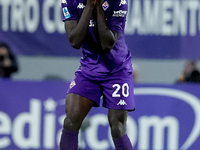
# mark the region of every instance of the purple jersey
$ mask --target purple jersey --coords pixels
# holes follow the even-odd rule
[[[80,61],[81,65],[78,71],[81,71],[83,75],[90,79],[94,79],[98,80],[115,73],[119,72],[123,70],[127,72],[132,72],[131,54],[127,47],[125,42],[124,31],[125,24],[128,7],[128,3],[127,0],[105,0],[102,4],[109,29],[120,33],[118,40],[113,48],[109,53],[103,53],[101,49],[100,43],[99,43],[95,36],[95,31],[96,24],[95,20],[91,17],[88,29],[88,33],[86,38],[81,47],[82,52],[83,56]],[[62,0],[62,7],[63,21],[70,20],[76,20],[78,21],[86,4],[86,0]]]

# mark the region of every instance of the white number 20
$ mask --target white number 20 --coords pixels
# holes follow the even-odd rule
[[[127,83],[124,83],[122,86],[122,88],[119,84],[115,84],[111,87],[115,88],[116,87],[115,91],[113,92],[112,97],[119,97],[122,96],[118,93],[120,89],[121,87],[122,89],[122,94],[124,97],[128,97],[129,95],[129,87]]]

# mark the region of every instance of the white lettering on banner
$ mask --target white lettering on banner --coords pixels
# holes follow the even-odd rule
[[[26,28],[28,32],[33,32],[37,29],[39,22],[39,15],[38,17],[39,11],[39,4],[37,0],[34,1],[30,0],[25,1],[21,0],[16,0],[11,2],[11,0],[6,0],[8,1],[1,1],[0,5],[2,8],[2,30],[4,31],[8,31],[10,28],[12,32],[13,31],[18,31],[22,32],[25,31]],[[9,11],[9,7],[10,9],[12,11]]]
[[[178,35],[180,31],[180,34],[184,36],[185,35],[187,35],[187,18],[184,16],[187,16],[186,6],[185,3],[181,3],[178,1],[174,1],[173,6],[174,4],[174,16],[172,22],[173,22],[172,27],[173,25],[173,35]]]
[[[52,6],[53,8],[54,4],[54,0],[44,0],[42,12],[43,17],[42,21],[43,19],[43,24],[44,28],[48,33],[52,33],[55,32],[55,25],[53,21],[53,20],[50,19],[50,15],[49,13],[51,9]]]
[[[15,119],[13,123],[13,139],[15,143],[18,147],[27,149],[30,148],[39,148],[40,144],[40,134],[41,110],[41,103],[40,101],[36,99],[32,99],[30,102],[30,113],[26,112],[19,114]],[[26,124],[29,124],[29,136],[27,139],[24,135],[24,129]]]
[[[200,11],[200,5],[199,1],[188,1],[188,5],[190,12],[190,19],[189,23],[190,21],[189,27],[190,25],[190,28],[189,32],[190,30],[190,35],[194,36],[195,35],[197,34],[196,26],[198,22],[196,18],[198,16],[196,16],[198,11]],[[200,20],[200,15],[199,18]]]
[[[100,125],[103,126],[107,127],[108,123],[107,116],[104,114],[98,114],[94,116],[91,119],[91,126],[86,132],[88,133],[86,134],[88,141],[89,139],[88,144],[91,148],[92,149],[108,149],[110,146],[109,142],[105,139],[104,139],[100,141],[99,142],[98,135],[98,129]]]
[[[127,16],[127,25],[126,23],[125,33],[129,35],[135,34],[144,35],[151,35],[174,36],[180,35],[184,36],[188,35],[193,36],[197,35],[200,31],[200,1],[198,0],[159,0],[129,0],[129,10]],[[38,0],[1,0],[0,7],[0,20],[1,24],[0,26],[1,30],[5,31],[22,32],[26,31],[30,33],[35,32],[40,24],[41,24],[45,31],[50,34],[56,32],[65,33],[64,27],[63,23],[61,19],[61,2],[58,0],[43,0],[42,2]],[[112,15],[117,16],[122,16],[126,13],[117,11]],[[126,1],[122,1],[122,3]]]
[[[63,115],[58,118],[58,121],[61,127],[63,126],[64,120],[66,116],[64,113]],[[61,144],[60,143],[60,141],[62,130],[62,128],[58,131],[57,136],[57,145]],[[53,148],[53,147],[52,146],[52,148]]]
[[[25,12],[24,11],[25,16],[24,16],[26,28],[28,32],[32,33],[37,30],[39,24],[39,20],[40,18],[38,14],[39,12],[39,4],[37,0],[27,0],[26,7],[24,8]]]
[[[195,115],[195,120],[193,128],[190,134],[185,142],[181,147],[180,149],[182,150],[186,150],[187,149],[193,144],[200,134],[200,99],[199,99],[193,95],[189,93],[182,91],[173,89],[163,88],[135,88],[134,93],[136,95],[154,95],[165,96],[175,98],[182,101],[186,102],[189,106],[191,106],[194,111]]]
[[[39,18],[38,20],[37,15],[39,13],[38,8],[38,1],[34,1],[28,0],[25,2],[22,0],[16,0],[11,3],[11,0],[6,0],[8,1],[1,1],[0,5],[2,8],[2,29],[3,31],[7,31],[11,28],[12,31],[19,31],[23,32],[25,29],[26,26],[27,28],[27,30],[31,32],[35,31],[35,27],[36,29],[39,22]],[[26,9],[27,8],[32,9],[33,16],[31,20],[31,17],[30,19],[28,15],[30,15],[30,10]],[[9,7],[12,10],[10,11],[9,12]],[[10,23],[10,27],[9,25]]]
[[[42,16],[43,26],[44,28],[47,33],[54,33],[56,30],[60,32],[60,33],[64,33],[65,32],[64,29],[63,23],[61,19],[61,10],[60,1],[50,0],[44,0],[43,5],[42,14],[43,18]],[[53,15],[54,13],[53,19],[50,18],[50,14],[51,10],[53,10]]]
[[[184,36],[187,35],[194,36],[198,34],[196,33],[200,33],[200,20],[200,7],[200,1],[198,0],[187,1],[177,0],[176,1],[172,0],[132,0],[134,1],[129,0],[129,11],[127,15],[127,22],[125,30],[125,33],[130,35],[134,34],[145,35],[152,35],[175,36],[180,35]]]
[[[90,119],[91,123],[91,127],[89,127],[86,131],[86,141],[91,149],[100,150],[106,149],[105,150],[110,148],[110,145],[114,150],[114,146],[112,138],[110,133],[111,133],[108,123],[107,115],[105,114],[95,114],[97,115],[93,115]],[[137,125],[134,119],[132,119],[129,115],[127,122],[127,133],[129,137],[132,144],[133,145],[135,145],[137,141]],[[106,139],[99,140],[98,137],[98,128],[101,126],[105,126],[103,127],[108,128],[107,133],[107,135],[108,139],[104,138]]]
[[[11,132],[11,120],[7,114],[3,112],[0,112],[0,135],[9,135]],[[0,138],[0,148],[6,147],[10,145],[11,142],[9,138],[10,137],[4,136]]]
[[[24,30],[23,16],[24,12],[23,14],[24,7],[23,9],[24,5],[23,0],[16,0],[12,2],[11,17],[11,27],[12,31],[19,31],[23,32]]]
[[[53,105],[52,100],[46,99],[48,100],[44,103],[46,112],[42,118],[42,114],[41,110],[42,110],[41,100],[32,98],[30,101],[30,112],[23,112],[19,114],[14,118],[13,123],[12,123],[9,115],[4,112],[0,112],[0,136],[1,134],[0,141],[0,149],[8,147],[13,144],[17,146],[18,148],[23,149],[28,149],[32,148],[37,149],[41,149],[41,138],[42,125],[41,127],[42,120],[44,117],[43,124],[44,124],[43,129],[43,148],[46,149],[55,149],[55,144],[57,140],[57,143],[60,139],[61,134],[61,130],[58,131],[57,136],[56,133],[56,115],[54,111],[51,109],[53,108],[52,103]],[[65,115],[61,115],[63,116],[58,117],[59,123],[61,128],[62,128]],[[25,136],[25,125],[28,125],[28,129],[29,133],[28,136],[29,137]],[[10,139],[7,135],[11,135],[13,140],[12,144]],[[49,111],[53,111],[54,112],[49,112]]]
[[[58,32],[61,33],[65,33],[64,23],[63,23],[62,19],[62,15],[61,10],[62,12],[61,7],[61,5],[59,1],[57,0],[56,1],[55,7],[54,10],[55,8],[54,17],[54,21],[56,25],[55,25]]]
[[[42,10],[42,20],[43,26],[46,32],[49,33],[55,33],[53,32],[58,31],[59,33],[63,33],[65,32],[63,23],[61,19],[61,6],[60,1],[50,0],[44,0]],[[53,10],[53,19],[51,18],[50,17],[51,10]]]
[[[163,3],[163,7],[162,11],[163,9],[162,15],[163,13],[163,18],[161,22],[162,29],[161,29],[163,34],[166,35],[171,35],[172,33],[172,27],[173,27],[172,25],[167,22],[169,22],[173,19],[172,18],[171,12],[168,11],[168,8],[171,8],[173,6],[173,2],[172,1],[168,1],[164,0]]]
[[[54,147],[55,146],[54,142],[55,144],[55,134],[56,128],[55,130],[55,125],[54,125],[56,121],[56,115],[53,113],[47,113],[49,114],[45,114],[44,121],[44,138],[43,136],[44,142],[43,140],[44,144],[44,147],[50,149]]]
[[[35,32],[38,28],[39,24],[42,24],[44,28],[47,33],[53,33],[57,31],[60,33],[65,33],[64,26],[61,17],[61,6],[60,1],[56,0],[44,0],[42,6],[40,6],[41,2],[39,4],[39,0],[13,0],[15,1],[8,0],[4,0],[0,2],[0,23],[2,23],[2,25],[0,25],[0,30],[17,32],[17,31],[22,32],[26,31],[30,33],[31,33]],[[51,10],[53,10],[54,14],[53,13],[53,18],[50,18]],[[40,12],[40,7],[42,7],[42,12]],[[42,22],[40,22],[40,17],[42,17]],[[39,15],[42,14],[41,16]]]
[[[0,13],[2,16],[1,18],[0,16],[0,20],[2,17],[2,22],[1,20],[2,24],[2,30],[4,31],[8,31],[9,29],[9,7],[11,0],[7,0],[5,1],[1,1],[0,6],[2,7],[1,11],[3,12],[1,13]]]
[[[139,138],[138,149],[150,149],[149,145],[150,137],[150,129],[152,126],[154,130],[153,131],[154,135],[153,136],[153,149],[164,149],[164,132],[167,127],[168,131],[168,141],[167,146],[168,144],[168,149],[174,149],[174,150],[178,149],[179,141],[179,127],[178,120],[174,117],[164,117],[163,119],[158,117],[159,116],[152,116],[150,117],[144,116],[139,119],[139,127],[140,125],[139,131],[140,135]]]
[[[166,115],[162,117],[154,115],[152,116],[140,116],[138,119],[138,124],[132,117],[128,116],[127,127],[127,132],[130,138],[132,145],[136,147],[136,143],[138,143],[138,149],[150,149],[150,145],[152,145],[153,149],[164,149],[164,142],[167,141],[167,149],[178,149],[185,150],[189,148],[199,138],[200,132],[200,100],[192,94],[179,90],[172,89],[168,88],[151,87],[143,88],[135,88],[134,93],[136,95],[153,95],[171,97],[177,100],[179,100],[189,105],[193,109],[194,113],[194,125],[185,141],[181,143],[182,145],[179,144],[180,138],[182,142],[184,140],[179,137],[179,133],[181,126],[181,122],[174,116],[170,116]],[[18,114],[11,121],[11,117],[7,113],[0,111],[0,149],[5,149],[12,145],[16,146],[20,149],[54,149],[57,147],[55,143],[59,144],[63,122],[65,114],[58,116],[55,111],[58,106],[63,106],[64,103],[60,104],[56,101],[50,98],[43,102],[42,100],[32,98],[30,101],[29,112],[22,112]],[[87,144],[89,148],[94,149],[108,149],[114,147],[113,144],[108,122],[106,114],[98,113],[90,117],[91,125],[90,127],[86,129],[85,136],[86,140],[82,141],[84,146]],[[101,133],[99,131],[99,127],[105,128],[107,132],[106,137],[100,140],[98,137]],[[25,125],[28,125],[28,130],[29,132],[28,136],[25,136]],[[60,125],[58,131],[56,126],[57,122]],[[151,139],[150,130],[152,131],[152,140]],[[42,104],[44,104],[45,109],[43,109]],[[151,140],[153,144],[150,144]],[[164,130],[167,129],[167,132]],[[167,139],[165,140],[165,136]]]
[[[174,36],[180,35],[184,36],[188,35],[193,36],[197,35],[200,31],[200,1],[198,0],[159,0],[129,0],[129,10],[127,16],[127,22],[125,30],[125,33],[129,35],[135,34],[144,35],[151,35]],[[0,23],[1,21],[0,30],[6,31],[21,32],[26,31],[30,33],[35,32],[40,24],[41,24],[45,31],[50,34],[56,32],[65,33],[64,27],[63,23],[61,19],[61,5],[59,0],[44,0],[41,2],[38,0],[1,0],[0,7]],[[120,13],[116,12],[113,14],[118,17]]]

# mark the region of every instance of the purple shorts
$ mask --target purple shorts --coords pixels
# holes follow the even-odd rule
[[[133,93],[134,88],[133,81],[133,77],[132,73],[123,74],[119,76],[110,76],[105,78],[101,80],[92,80],[88,79],[80,72],[76,72],[74,78],[71,82],[70,86],[69,87],[68,93],[74,93],[82,96],[90,100],[95,102],[97,104],[93,107],[99,107],[101,99],[103,100],[103,107],[110,108],[108,109],[126,110],[130,111],[135,110],[134,94]]]

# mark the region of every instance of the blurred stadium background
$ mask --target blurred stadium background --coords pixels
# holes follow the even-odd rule
[[[198,150],[200,146],[200,100],[199,83],[176,84],[176,81],[184,69],[185,65],[188,60],[195,60],[199,69],[200,67],[200,0],[129,0],[129,12],[127,16],[127,23],[125,31],[127,44],[131,52],[133,57],[132,61],[137,74],[136,79],[136,90],[135,90],[137,106],[136,112],[130,114],[128,129],[128,133],[132,140],[135,150],[160,150],[164,149],[171,150],[176,150],[181,149]],[[81,51],[72,49],[66,36],[61,18],[61,10],[60,6],[61,0],[0,0],[0,42],[5,42],[9,45],[16,56],[19,66],[19,71],[13,75],[11,81],[0,80],[0,149],[57,149],[64,111],[64,100],[67,87],[74,75],[74,73],[79,66],[79,60],[81,56]],[[90,127],[83,132],[83,138],[80,143],[83,149],[102,150],[113,149],[106,118],[106,110],[102,109],[95,109],[89,114],[91,123]],[[99,129],[105,131],[100,133]],[[31,120],[31,116],[35,121]]]

